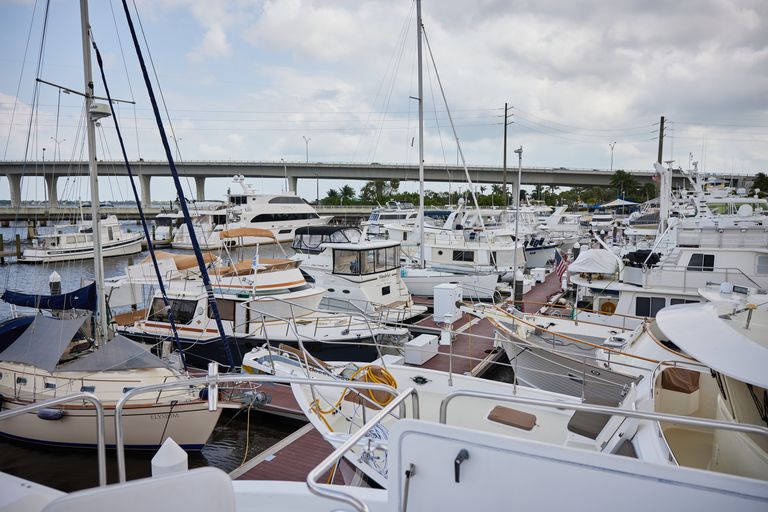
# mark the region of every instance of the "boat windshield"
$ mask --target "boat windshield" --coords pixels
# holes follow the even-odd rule
[[[291,247],[297,251],[313,253],[319,253],[323,251],[321,244],[330,243],[359,243],[361,235],[359,230],[355,228],[338,229],[328,233],[327,227],[323,226],[315,230],[309,230],[305,233],[297,233]]]
[[[374,249],[358,250],[335,249],[333,252],[333,262],[334,260],[333,272],[337,274],[354,275],[364,275],[388,271],[399,267],[398,246]]]

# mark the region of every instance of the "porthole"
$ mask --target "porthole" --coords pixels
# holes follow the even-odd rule
[[[93,385],[83,385],[85,386],[81,386],[80,391],[83,392],[91,392],[91,393],[95,391],[95,386]]]
[[[346,289],[341,291],[345,294],[349,294],[350,292],[350,290]]]
[[[328,291],[330,293],[334,293],[335,291],[336,290],[332,288],[328,288],[327,292]]]
[[[438,255],[443,255],[443,251],[442,250],[438,250]]]
[[[17,377],[16,380],[16,384],[25,385],[27,384],[27,379],[24,377]]]

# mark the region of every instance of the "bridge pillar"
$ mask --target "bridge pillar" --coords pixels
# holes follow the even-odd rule
[[[205,180],[206,180],[205,176],[195,176],[196,192],[196,201],[205,201]]]
[[[150,188],[151,176],[147,175],[140,175],[141,191],[141,199],[143,207],[148,208],[151,206],[151,190]]]
[[[298,180],[298,177],[288,175],[288,183],[289,191],[292,192],[296,193]]]
[[[58,206],[57,185],[58,177],[52,174],[45,176],[46,187],[48,195],[48,203],[50,208],[54,208]]]
[[[11,207],[16,208],[21,206],[21,182],[22,176],[18,175],[8,174],[7,177],[9,181],[10,194],[11,200]]]

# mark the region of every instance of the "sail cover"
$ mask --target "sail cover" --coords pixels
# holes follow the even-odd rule
[[[55,369],[63,353],[74,336],[86,320],[87,316],[64,320],[37,315],[30,325],[11,346],[0,353],[0,361],[6,361],[32,365],[38,368],[51,372]]]
[[[7,290],[3,294],[0,298],[7,303],[25,307],[44,309],[54,309],[58,310],[79,309],[94,311],[96,310],[96,290],[95,283],[74,291],[57,295],[48,295],[30,294]]]
[[[608,251],[603,249],[588,249],[581,251],[577,258],[568,267],[569,273],[585,273],[612,274],[618,271],[618,262],[616,257]]]
[[[77,371],[92,372],[113,371],[152,368],[165,368],[170,366],[162,360],[154,355],[137,343],[121,335],[116,335],[113,339],[103,344],[96,350],[58,367],[58,371]]]

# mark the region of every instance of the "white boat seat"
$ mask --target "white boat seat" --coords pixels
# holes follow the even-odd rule
[[[158,477],[140,479],[122,484],[116,484],[79,491],[55,499],[44,508],[44,512],[75,512],[105,510],[112,512],[128,512],[158,510],[182,510],[186,512],[235,512],[235,500],[232,482],[228,475],[219,469],[207,467]]]

